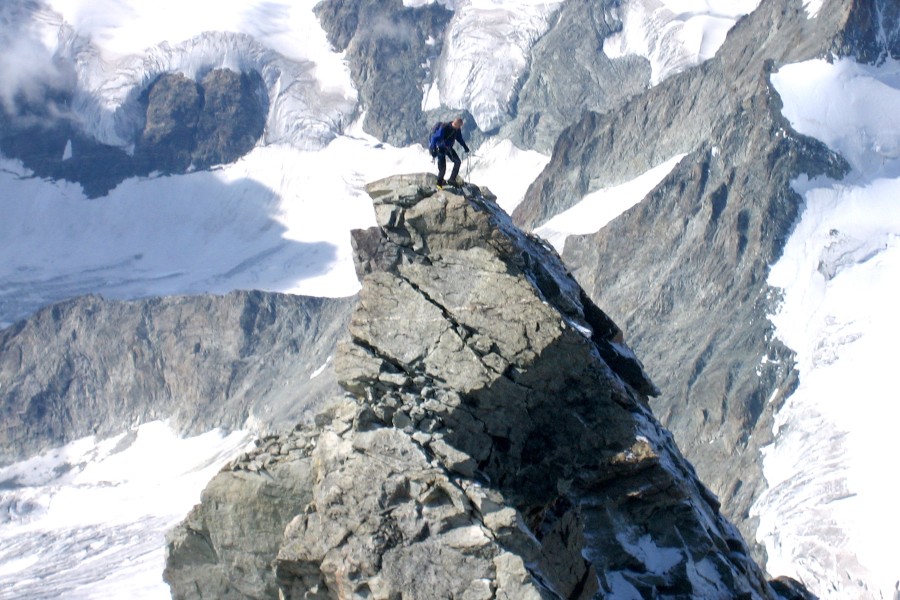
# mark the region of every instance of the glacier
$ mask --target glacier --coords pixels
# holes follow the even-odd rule
[[[900,409],[891,394],[894,350],[900,331],[896,311],[896,283],[900,278],[900,118],[894,108],[900,104],[900,62],[888,60],[878,68],[845,59],[831,63],[821,60],[785,66],[771,76],[784,104],[783,112],[796,130],[823,141],[849,161],[854,170],[842,181],[799,179],[793,186],[805,198],[805,208],[781,258],[772,267],[769,283],[784,293],[778,312],[771,316],[778,335],[797,355],[800,384],[776,415],[775,441],[764,450],[764,473],[768,487],[751,510],[759,519],[758,540],[765,544],[769,558],[768,571],[792,575],[825,599],[890,598],[900,574],[894,549],[900,536],[900,522],[894,517],[898,486],[888,466],[896,456],[895,429]]]
[[[711,58],[723,43],[728,31],[740,17],[754,11],[761,0],[646,0],[642,2],[628,2],[621,5],[622,31],[606,39],[603,48],[605,54],[611,58],[632,55],[643,56],[651,63],[651,85],[655,85],[667,78]]]
[[[149,48],[142,54],[109,59],[91,40],[63,23],[60,27],[60,46],[56,54],[58,58],[73,64],[77,79],[76,92],[70,109],[84,131],[102,143],[129,148],[143,127],[143,117],[138,103],[140,92],[163,73],[179,72],[193,79],[201,79],[210,69],[225,68],[240,72],[257,71],[262,77],[271,101],[262,145],[287,143],[301,150],[318,150],[339,135],[355,118],[357,101],[346,66],[341,63],[337,73],[342,73],[344,81],[323,82],[316,74],[321,69],[313,58],[304,57],[288,58],[246,34],[208,30],[176,45],[163,42]]]
[[[529,51],[534,44],[549,27],[551,17],[562,1],[542,2],[523,0],[502,3],[472,0],[458,5],[447,33],[443,53],[438,60],[433,86],[438,92],[429,91],[425,98],[439,98],[439,103],[449,107],[468,110],[481,131],[490,131],[498,128],[511,118],[512,107],[520,80],[527,67]],[[489,65],[484,62],[483,56],[495,57]]]
[[[232,457],[253,445],[250,431],[224,432],[217,430],[182,440],[163,422],[151,422],[108,440],[85,438],[0,469],[0,510],[0,599],[29,598],[168,598],[168,586],[161,580],[164,563],[164,536],[197,501],[208,480]]]

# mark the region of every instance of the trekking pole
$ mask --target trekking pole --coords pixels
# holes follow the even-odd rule
[[[469,179],[470,171],[470,165],[471,153],[467,152],[466,155],[466,175],[465,179],[466,183],[470,183],[470,177]]]

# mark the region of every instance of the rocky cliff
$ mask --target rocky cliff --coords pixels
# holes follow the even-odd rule
[[[527,228],[539,225],[594,190],[619,184],[677,155],[686,154],[677,167],[643,201],[595,234],[568,238],[563,257],[592,299],[616,315],[636,349],[648,362],[663,393],[651,405],[723,503],[726,513],[752,541],[756,526],[749,516],[749,507],[764,486],[759,448],[771,440],[772,415],[797,384],[791,352],[774,339],[773,326],[766,315],[774,314],[779,295],[766,284],[769,267],[778,258],[803,204],[790,182],[802,174],[840,179],[850,167],[821,143],[796,133],[781,113],[781,102],[768,76],[781,65],[823,56],[850,55],[869,62],[898,53],[896,4],[865,0],[827,2],[814,20],[801,2],[764,0],[756,11],[740,20],[715,57],[697,68],[677,75],[608,113],[589,112],[559,136],[551,161],[515,212],[515,221]]]
[[[452,13],[438,3],[430,3],[417,7],[404,6],[402,0],[324,0],[316,4],[315,10],[335,50],[344,52],[365,111],[364,127],[366,131],[388,143],[399,145],[421,143],[430,127],[422,106],[423,88],[431,77],[430,64],[440,51],[446,28]]]
[[[48,307],[0,332],[0,465],[12,462],[87,435],[108,436],[143,422],[166,418],[181,433],[200,433],[215,428],[255,427],[261,431],[290,428],[298,420],[311,415],[320,399],[332,395],[337,388],[329,361],[338,336],[344,332],[352,303],[349,299],[333,300],[257,292],[237,292],[222,296],[170,297],[127,302],[84,297]]]
[[[380,226],[353,234],[362,286],[346,337],[335,356],[335,370],[347,393],[316,418],[316,424],[260,440],[258,449],[233,461],[207,486],[201,503],[170,536],[165,576],[175,598],[587,598],[608,596],[658,598],[774,598],[774,592],[750,557],[747,547],[649,409],[648,398],[658,392],[613,321],[584,294],[550,248],[515,228],[488,191],[473,185],[438,191],[432,175],[396,176],[368,185]]]

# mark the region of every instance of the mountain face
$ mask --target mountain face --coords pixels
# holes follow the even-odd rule
[[[675,156],[686,155],[675,170],[637,206],[592,236],[570,237],[562,257],[593,300],[614,315],[649,366],[662,393],[652,401],[653,410],[672,432],[747,539],[755,539],[756,523],[749,510],[765,486],[760,449],[773,440],[773,416],[799,383],[791,351],[778,340],[769,317],[778,308],[779,294],[766,283],[770,267],[778,258],[802,210],[803,200],[791,185],[798,177],[842,179],[850,170],[847,162],[818,141],[797,133],[781,114],[781,101],[769,78],[780,66],[819,57],[846,57],[872,64],[900,56],[900,21],[896,4],[883,0],[833,0],[814,9],[803,1],[764,1],[734,27],[714,58],[649,87],[650,65],[640,57],[612,60],[599,50],[605,39],[623,29],[619,3],[559,3],[545,31],[530,48],[528,66],[515,76],[510,99],[498,118],[499,134],[527,147],[553,150],[550,162],[514,213],[515,222],[527,229],[536,228],[595,190],[628,181]],[[452,70],[449,32],[433,71],[439,86]],[[763,548],[754,545],[754,556],[765,561]]]
[[[748,539],[753,539],[756,524],[748,512],[766,483],[762,476],[760,448],[772,440],[773,415],[798,384],[791,352],[776,339],[769,315],[775,312],[779,296],[766,282],[769,267],[778,259],[803,205],[791,182],[802,174],[840,179],[850,170],[847,162],[816,140],[796,133],[781,114],[781,102],[768,77],[778,66],[833,52],[871,61],[897,52],[895,8],[883,2],[830,2],[813,21],[801,4],[766,1],[734,27],[716,57],[696,68],[676,75],[607,113],[590,112],[559,135],[551,161],[516,210],[514,220],[526,228],[539,225],[595,189],[615,185],[677,155],[686,154],[673,171],[638,205],[593,235],[569,237],[562,256],[591,298],[619,319],[634,346],[646,360],[663,392],[652,404],[655,413],[665,423]],[[892,26],[873,25],[879,14]]]
[[[170,297],[128,302],[86,297],[55,305],[0,332],[0,379],[3,383],[3,413],[0,428],[0,464],[6,464],[88,435],[109,436],[119,433],[124,424],[138,424],[166,418],[176,430],[185,433],[201,433],[217,427],[237,429],[253,423],[261,433],[291,427],[337,389],[330,368],[316,373],[328,362],[337,338],[343,333],[352,303],[344,299],[324,299],[255,292],[236,292],[226,296]]]
[[[258,72],[239,73],[226,69],[213,69],[197,82],[180,73],[163,73],[145,89],[140,102],[144,125],[134,141],[134,152],[130,154],[118,147],[102,143],[85,134],[63,107],[73,102],[72,93],[65,89],[48,89],[38,98],[20,98],[12,110],[0,108],[0,149],[5,155],[21,159],[26,167],[41,175],[81,183],[89,197],[103,195],[127,178],[157,171],[170,174],[232,162],[252,149],[263,134],[268,104],[265,87]]]
[[[534,148],[549,155],[560,132],[571,123],[578,120],[585,110],[601,112],[615,108],[631,97],[645,90],[649,84],[651,73],[646,60],[635,55],[613,60],[601,51],[605,38],[622,30],[617,1],[597,2],[566,2],[560,8],[550,29],[535,44],[531,52],[530,67],[518,93],[514,118],[502,127],[503,135],[526,148]]]
[[[401,146],[418,143],[429,126],[422,108],[422,89],[430,77],[428,64],[436,58],[434,53],[440,50],[445,31],[453,13],[437,3],[415,8],[404,6],[401,0],[323,0],[314,7],[334,49],[345,53],[365,111],[364,127],[367,132],[388,143]]]
[[[515,228],[488,191],[470,184],[456,191],[437,191],[434,175],[408,175],[369,184],[380,226],[353,234],[363,288],[334,362],[339,382],[349,392],[308,426],[261,440],[258,449],[233,461],[208,485],[201,503],[170,536],[166,572],[174,598],[312,598],[357,597],[588,598],[600,596],[747,598],[775,598],[738,533],[720,514],[718,500],[705,488],[648,408],[648,394],[657,392],[614,323],[581,291],[552,250]]]
[[[432,122],[458,113],[474,118],[480,127],[473,127],[470,118],[464,131],[469,138],[480,139],[483,131],[497,132],[523,147],[549,152],[558,133],[587,109],[604,111],[646,88],[651,75],[647,62],[634,56],[613,61],[600,52],[605,37],[622,29],[615,2],[565,2],[550,13],[547,33],[533,32],[534,39],[523,39],[521,51],[529,53],[528,67],[513,73],[514,82],[498,108],[488,108],[493,102],[478,97],[492,86],[510,86],[510,81],[490,81],[489,71],[480,67],[484,57],[472,53],[483,51],[477,39],[467,50],[463,23],[450,24],[453,13],[436,1],[411,8],[398,0],[326,0],[317,4],[315,9],[336,51],[344,51],[365,110],[364,130],[387,142],[399,145],[421,143]],[[517,37],[528,37],[528,16],[473,11],[472,20],[511,20],[509,36],[515,46]],[[428,88],[445,88],[447,94],[469,99],[473,106],[452,112],[453,106],[430,106]]]

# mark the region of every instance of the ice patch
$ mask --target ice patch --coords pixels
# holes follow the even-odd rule
[[[332,356],[328,356],[325,363],[318,368],[311,374],[309,378],[311,380],[320,375],[324,372],[332,360]]]
[[[803,5],[806,11],[809,19],[816,18],[824,3],[824,0],[804,0]]]
[[[634,557],[640,563],[653,573],[663,575],[684,560],[685,556],[681,550],[674,548],[662,548],[657,545],[648,534],[636,539],[627,539],[623,533],[618,533],[616,538],[625,550]]]

